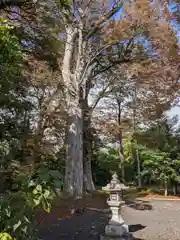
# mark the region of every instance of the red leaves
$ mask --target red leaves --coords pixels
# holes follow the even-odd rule
[[[119,41],[132,38],[133,37],[136,41],[140,38],[144,38],[151,47],[151,56],[161,58],[165,62],[175,59],[178,55],[179,51],[178,43],[178,39],[176,33],[171,27],[171,23],[172,17],[170,13],[167,5],[159,5],[159,1],[155,1],[151,3],[147,0],[137,0],[132,3],[128,8],[126,8],[122,18],[119,21],[115,20],[108,25],[108,38],[107,38],[109,42],[114,41],[114,40]],[[145,52],[148,46],[144,45],[144,50]]]

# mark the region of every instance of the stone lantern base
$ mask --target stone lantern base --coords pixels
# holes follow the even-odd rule
[[[105,227],[105,234],[103,237],[101,234],[100,239],[101,240],[132,240],[133,238],[132,234],[130,233],[129,233],[128,229],[128,225],[124,224],[121,225],[109,224]]]
[[[128,225],[124,224],[118,225],[117,223],[117,225],[112,223],[111,225],[111,223],[109,224],[105,227],[105,235],[110,236],[121,236],[128,233],[129,232]]]
[[[133,238],[132,234],[128,233],[124,234],[126,235],[120,236],[102,236],[101,234],[100,239],[101,240],[133,240]]]

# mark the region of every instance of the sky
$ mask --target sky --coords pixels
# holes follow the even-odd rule
[[[172,109],[167,112],[167,116],[172,117],[177,115],[179,119],[179,123],[180,121],[180,107],[176,107],[178,106],[171,108]]]
[[[167,111],[167,116],[172,117],[177,115],[179,119],[179,123],[180,121],[180,107],[179,107],[175,106],[177,107],[172,107],[171,110]],[[179,44],[180,42],[180,24],[178,24],[173,21],[172,22],[171,24],[174,29],[177,33],[178,38],[179,40]],[[176,10],[177,12],[177,4],[172,3],[172,5],[171,3],[168,7],[171,13],[175,12]],[[116,14],[115,19],[121,18],[120,17],[123,11],[123,9],[122,9]]]

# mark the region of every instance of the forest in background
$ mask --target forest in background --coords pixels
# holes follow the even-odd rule
[[[70,197],[81,198],[86,194],[92,193],[96,188],[105,184],[109,181],[113,172],[117,171],[121,180],[125,183],[134,185],[140,188],[155,185],[159,187],[163,187],[165,196],[171,188],[176,195],[179,178],[179,139],[180,130],[178,120],[174,118],[170,119],[166,118],[166,112],[173,107],[179,105],[179,80],[180,74],[179,41],[179,2],[158,0],[152,2],[147,0],[126,1],[64,0],[39,0],[35,1],[11,0],[0,1],[0,138],[0,189],[2,193],[0,208],[0,238],[7,239],[36,239],[37,232],[35,217],[36,209],[42,208],[49,213],[51,209],[51,203],[57,196],[65,193]]]

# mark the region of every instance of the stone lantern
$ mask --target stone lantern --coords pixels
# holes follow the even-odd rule
[[[124,203],[125,203],[122,199],[122,190],[129,188],[122,184],[121,184],[116,173],[114,173],[111,181],[107,186],[102,188],[102,190],[110,192],[110,196],[107,201],[108,204],[112,213],[112,216],[108,224],[105,228],[105,235],[101,236],[101,240],[112,240],[114,239],[119,240],[132,239],[132,235],[130,234],[129,233],[128,225],[126,225],[121,215],[121,208]]]

